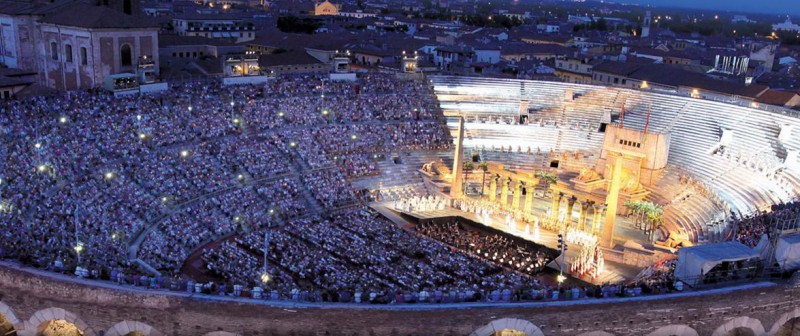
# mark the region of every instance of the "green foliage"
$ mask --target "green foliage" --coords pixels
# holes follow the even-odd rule
[[[475,169],[473,162],[469,161],[467,161],[463,163],[463,169],[466,171],[471,171]]]
[[[537,179],[538,178],[543,181],[547,184],[552,184],[557,182],[558,178],[552,173],[548,171],[536,171],[534,175]]]
[[[624,206],[630,210],[636,217],[636,223],[643,222],[651,223],[653,227],[663,222],[664,211],[662,207],[649,201],[633,201],[629,200],[624,203]]]

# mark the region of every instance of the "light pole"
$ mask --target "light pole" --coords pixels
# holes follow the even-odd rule
[[[268,261],[268,257],[270,242],[270,237],[271,221],[268,225],[268,229],[264,235],[264,247],[263,268],[263,272],[261,276],[261,281],[265,284],[269,282],[270,278],[267,267]]]
[[[562,284],[566,278],[563,274],[564,269],[565,257],[565,252],[567,251],[568,247],[566,243],[563,238],[563,234],[558,234],[558,247],[561,252],[561,261],[559,264],[560,273],[557,277],[558,287],[560,291]]]
[[[76,204],[76,207],[74,215],[75,233],[75,238],[76,244],[74,248],[77,256],[77,261],[79,266],[81,263],[81,253],[83,249],[83,246],[79,239],[79,222],[78,217],[80,209],[80,208],[79,204]]]

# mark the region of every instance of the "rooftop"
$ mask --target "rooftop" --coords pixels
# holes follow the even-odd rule
[[[130,29],[159,28],[159,25],[147,17],[141,16],[128,15],[104,6],[97,6],[81,3],[77,3],[69,6],[65,6],[46,15],[42,18],[42,22],[60,25],[77,27],[95,29],[117,29],[121,28]]]

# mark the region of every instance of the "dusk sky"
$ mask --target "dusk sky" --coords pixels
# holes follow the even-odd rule
[[[724,10],[766,13],[786,15],[787,14],[796,15],[800,15],[800,1],[796,0],[764,0],[760,1],[746,0],[705,0],[701,1],[695,0],[608,0],[606,1],[648,4],[655,6],[667,6]]]

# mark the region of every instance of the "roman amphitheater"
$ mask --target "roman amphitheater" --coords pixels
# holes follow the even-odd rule
[[[445,76],[413,77],[367,72],[352,82],[335,82],[322,75],[280,76],[261,86],[225,86],[216,82],[175,83],[166,93],[117,98],[101,92],[78,92],[6,102],[0,121],[0,335],[200,335],[469,335],[492,336],[553,335],[800,335],[799,277],[793,272],[800,267],[800,211],[799,116],[793,111],[708,92],[640,90],[539,81]]]

